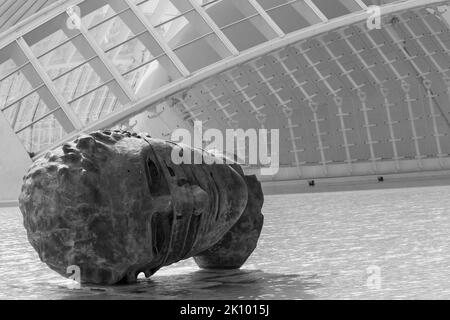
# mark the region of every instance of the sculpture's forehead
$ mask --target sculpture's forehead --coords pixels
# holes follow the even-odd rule
[[[130,190],[148,190],[149,186],[153,197],[169,193],[168,179],[170,175],[168,167],[172,167],[171,152],[173,145],[162,140],[139,136],[123,136],[117,137],[113,134],[107,135],[101,133],[97,133],[86,137],[82,137],[76,141],[77,147],[83,154],[82,164],[92,162],[95,174],[101,181],[105,181],[116,190],[123,188]]]
[[[126,162],[127,158],[131,159],[140,157],[145,147],[149,145],[147,141],[140,137],[128,136],[121,134],[113,134],[101,132],[96,132],[92,134],[80,136],[73,144],[67,144],[62,147],[62,149],[66,155],[65,158],[71,154],[77,154],[81,157],[81,161],[85,160],[93,163],[99,166],[108,166],[113,161],[122,161]]]

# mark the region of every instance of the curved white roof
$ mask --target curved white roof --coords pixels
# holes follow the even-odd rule
[[[0,86],[1,110],[29,152],[38,153],[81,132],[128,122],[133,115],[150,108],[157,120],[137,125],[145,129],[151,127],[163,135],[180,126],[190,127],[195,119],[215,128],[281,128],[282,144],[282,165],[293,168],[297,175],[304,167],[320,165],[323,169],[311,169],[311,176],[340,176],[344,170],[352,173],[396,171],[401,160],[411,158],[414,163],[404,170],[413,170],[428,165],[416,160],[433,156],[438,161],[429,169],[449,167],[447,159],[448,112],[441,108],[449,104],[446,83],[449,67],[447,35],[449,29],[446,14],[436,9],[449,1],[421,0],[392,1],[362,0],[169,0],[160,1],[130,0],[92,1],[70,0],[57,3],[0,37]],[[416,90],[406,95],[405,86],[421,88],[423,97],[427,96],[426,80],[431,81],[433,105],[426,114],[414,105]],[[371,5],[382,5],[383,25],[382,30],[366,30],[367,7]],[[363,102],[363,96],[378,106],[373,114]],[[437,121],[412,121],[417,115]],[[401,105],[400,111],[389,111],[390,104]],[[411,143],[398,143],[397,139],[411,139]],[[335,174],[329,163],[338,165]],[[382,97],[389,87],[391,96]],[[428,99],[420,102],[427,107]]]

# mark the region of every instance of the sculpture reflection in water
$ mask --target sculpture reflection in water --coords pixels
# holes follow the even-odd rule
[[[186,164],[176,165],[171,161],[171,153],[177,144],[123,131],[104,131],[81,136],[76,140],[52,151],[36,161],[25,177],[20,202],[29,241],[38,253],[40,257],[50,268],[67,277],[67,267],[74,265],[80,267],[82,283],[103,284],[109,285],[135,282],[139,273],[144,272],[147,278],[164,266],[192,257],[201,268],[212,269],[229,269],[240,268],[255,249],[263,224],[262,208],[264,200],[261,186],[255,176],[246,176],[239,164],[190,165]],[[190,149],[194,156],[203,150]],[[215,155],[202,154],[211,158]]]

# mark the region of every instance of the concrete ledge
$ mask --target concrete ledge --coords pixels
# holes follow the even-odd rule
[[[19,206],[19,202],[16,200],[13,200],[9,201],[0,201],[0,208],[9,207],[17,207]]]
[[[434,186],[450,186],[450,171],[438,171],[436,172],[427,172],[403,174],[377,175],[371,175],[355,177],[334,178],[314,179],[315,186],[310,186],[309,182],[313,180],[300,180],[280,181],[262,182],[263,191],[265,195],[289,194],[306,193],[331,192],[336,192],[362,190],[387,189],[408,188]],[[378,177],[383,177],[383,181],[379,182]]]

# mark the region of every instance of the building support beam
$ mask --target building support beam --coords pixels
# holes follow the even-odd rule
[[[134,14],[138,19],[145,27],[152,37],[156,40],[158,44],[163,50],[180,73],[184,77],[188,77],[190,74],[189,70],[186,67],[165,41],[161,37],[153,26],[149,23],[141,10],[134,4],[132,0],[124,0],[131,9]]]
[[[229,39],[226,36],[213,20],[206,12],[204,8],[199,5],[196,1],[197,0],[188,0],[191,5],[208,25],[213,31],[227,49],[234,55],[238,55],[240,53],[239,52]]]
[[[321,10],[316,6],[312,0],[304,0],[304,1],[314,12],[322,21],[323,22],[328,22],[328,20],[329,20]]]
[[[17,43],[23,53],[31,64],[45,86],[61,108],[66,116],[68,120],[57,117],[60,123],[63,127],[67,133],[71,133],[72,131],[82,129],[82,124],[80,120],[58,91],[48,75],[39,61],[35,56],[30,48],[23,38],[18,38]],[[44,95],[40,98],[46,103],[48,108],[57,107],[52,105],[52,99]],[[28,77],[28,81],[33,81],[32,77]]]
[[[259,14],[278,36],[279,37],[283,37],[286,35],[285,34],[282,30],[269,15],[263,8],[256,0],[248,0],[250,4],[254,7]]]

